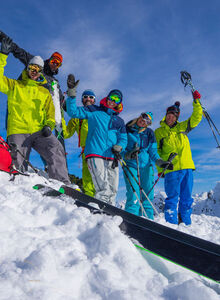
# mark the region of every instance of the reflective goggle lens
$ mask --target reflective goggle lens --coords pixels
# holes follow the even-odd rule
[[[117,104],[120,104],[121,102],[121,98],[117,95],[111,95],[107,98],[111,101],[113,101]]]
[[[28,68],[28,70],[33,72],[40,73],[42,72],[42,68],[40,66],[36,65],[29,65]]]
[[[51,64],[55,65],[54,64],[58,66],[56,67],[60,67],[62,63],[61,62],[59,59],[55,58],[52,57],[50,60],[50,64]]]
[[[95,97],[91,95],[85,95],[84,94],[83,99],[87,99],[90,98],[91,100],[95,99]]]
[[[151,125],[152,123],[152,119],[149,115],[145,113],[141,113],[141,116],[144,120],[146,124],[147,125]]]

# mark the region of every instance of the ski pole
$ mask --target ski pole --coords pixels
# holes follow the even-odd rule
[[[141,185],[140,188],[141,191],[144,195],[153,208],[156,214],[159,215],[159,214],[156,208],[153,204],[151,200],[150,200],[148,196],[142,187]],[[138,185],[138,182],[134,175],[133,174],[130,169],[127,165],[125,161],[122,159],[121,160],[121,161],[128,171],[132,177],[136,182]]]
[[[131,187],[134,194],[135,194],[136,198],[140,205],[142,211],[146,218],[148,218],[148,217],[141,201],[140,200],[140,199],[137,194],[133,185],[131,182],[131,181],[126,171],[125,170],[124,166],[121,161],[122,160],[118,159],[119,162],[127,179]]]
[[[142,204],[143,202],[142,198],[141,183],[140,174],[139,163],[138,154],[138,150],[135,154],[136,157],[137,169],[138,182],[140,194],[140,200]],[[135,148],[139,147],[138,146],[137,142],[135,145]],[[142,214],[143,216],[143,212],[142,210]]]
[[[206,109],[205,108],[202,104],[200,100],[199,101],[201,105],[203,110],[203,114],[207,121],[211,129],[213,135],[215,139],[218,146],[216,147],[220,149],[220,145],[216,135],[214,131],[214,130],[215,129],[219,136],[220,136],[220,133],[210,116]],[[192,93],[196,90],[192,83],[191,79],[191,75],[186,71],[181,71],[181,81],[184,85],[185,88],[187,85],[190,86]],[[214,127],[215,128],[213,130],[212,124]]]
[[[161,177],[163,177],[163,176],[165,172],[168,168],[170,164],[168,164],[163,170],[160,174],[152,187],[148,192],[147,195],[151,194],[150,193],[154,188],[158,182]],[[174,158],[179,154],[175,153],[171,153],[168,159],[168,163],[169,162],[171,163]]]
[[[21,155],[21,156],[28,165],[32,168],[34,172],[38,174],[40,176],[38,171],[25,157],[18,148],[17,145],[18,144],[16,144],[12,142],[12,143],[9,144],[10,148]]]

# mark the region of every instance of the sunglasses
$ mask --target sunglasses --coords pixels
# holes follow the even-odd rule
[[[42,68],[40,66],[36,65],[29,65],[28,67],[28,71],[39,73],[41,73],[42,72]]]
[[[141,117],[142,117],[146,124],[147,125],[151,125],[152,124],[152,120],[150,116],[149,115],[145,113],[141,113]]]
[[[57,66],[58,69],[62,64],[60,60],[56,58],[51,57],[53,58],[50,59],[50,64],[54,65],[58,65]]]
[[[96,99],[95,98],[95,96],[89,95],[85,95],[84,94],[83,99],[87,99],[90,98],[92,100]]]
[[[110,95],[108,98],[108,100],[113,101],[117,104],[120,104],[122,102],[121,98],[117,95]]]

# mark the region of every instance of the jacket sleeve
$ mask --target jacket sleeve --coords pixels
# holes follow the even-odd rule
[[[203,110],[200,102],[199,99],[195,99],[197,100],[193,101],[193,110],[192,114],[189,119],[182,122],[180,122],[180,130],[181,132],[185,132],[187,134],[199,124],[202,119]]]
[[[155,163],[157,159],[160,159],[160,157],[157,150],[157,144],[155,139],[155,142],[151,143],[149,148],[148,150],[150,159]]]
[[[122,151],[126,149],[127,145],[127,135],[126,128],[123,120],[123,124],[120,129],[118,133],[117,141],[117,145],[120,145],[122,147]]]
[[[13,43],[13,49],[11,53],[15,56],[14,57],[18,59],[27,67],[29,62],[34,56],[18,46],[17,44]]]
[[[62,123],[64,139],[70,138],[74,134],[78,127],[78,123],[79,123],[78,119],[70,119],[68,123],[68,125],[66,125],[66,123],[64,119],[62,117]]]
[[[70,97],[68,97],[66,101],[67,112],[68,114],[71,118],[88,119],[90,118],[93,112],[88,111],[86,108],[82,107],[77,107],[76,104],[76,98]]]
[[[16,80],[12,79],[7,78],[9,77],[4,76],[4,67],[6,66],[7,62],[7,55],[0,53],[0,92],[1,92],[8,95],[14,88]]]
[[[48,90],[48,96],[46,102],[45,100],[45,104],[46,120],[45,125],[50,127],[52,131],[54,129],[55,125],[55,109],[52,98]]]

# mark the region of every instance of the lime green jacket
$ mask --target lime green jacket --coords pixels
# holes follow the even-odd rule
[[[53,103],[52,98],[48,90],[41,85],[46,83],[46,79],[42,75],[40,78],[41,81],[37,81],[31,80],[28,76],[27,70],[24,70],[22,74],[22,80],[8,79],[4,74],[4,68],[6,64],[7,55],[0,53],[0,92],[7,94],[8,98],[8,122],[7,135],[16,134],[31,134],[41,130],[45,125],[50,126],[51,129],[53,129],[55,124],[55,111]]]
[[[62,119],[62,123],[64,139],[70,138],[75,132],[76,131],[78,135],[78,147],[84,148],[86,143],[86,140],[88,132],[88,121],[87,119],[83,119],[81,120],[77,118],[73,118],[71,120],[70,118],[67,127],[64,119]]]
[[[158,148],[158,153],[163,160],[167,161],[171,153],[177,153],[178,155],[174,158],[172,162],[174,166],[174,171],[185,169],[195,169],[195,166],[192,157],[189,140],[187,134],[199,124],[202,118],[202,108],[200,103],[198,99],[193,102],[193,112],[189,119],[182,122],[177,122],[176,126],[170,128],[165,122],[165,116],[160,123],[161,127],[160,127],[155,130],[155,134],[157,142]],[[158,168],[158,173],[162,172],[162,168]],[[169,170],[166,170],[165,174],[173,171]]]

